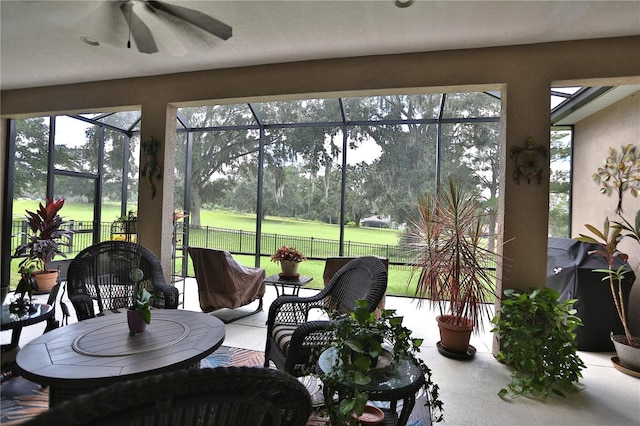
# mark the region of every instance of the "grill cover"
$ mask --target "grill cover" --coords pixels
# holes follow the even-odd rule
[[[614,304],[608,281],[603,282],[604,273],[593,272],[594,269],[607,269],[607,264],[603,257],[597,254],[588,254],[599,246],[571,239],[550,237],[548,243],[547,285],[560,293],[560,302],[569,299],[578,299],[574,306],[584,325],[577,329],[577,339],[578,349],[584,351],[615,351],[609,334],[625,334]],[[635,280],[635,275],[629,264],[616,257],[614,270],[624,264],[627,272],[623,281],[623,288],[624,300],[628,303],[630,290]]]

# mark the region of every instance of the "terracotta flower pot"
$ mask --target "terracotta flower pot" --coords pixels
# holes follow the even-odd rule
[[[49,270],[47,271],[37,271],[32,274],[36,279],[38,287],[38,293],[46,293],[50,292],[57,282],[58,274],[58,270]]]
[[[132,334],[135,334],[144,332],[147,326],[147,324],[142,317],[137,311],[129,309],[127,312],[127,320],[129,329]]]
[[[465,319],[464,325],[460,326],[454,324],[454,317],[450,315],[444,315],[436,317],[440,331],[441,345],[450,352],[464,353],[468,350],[470,338],[473,328],[473,324],[470,320]]]

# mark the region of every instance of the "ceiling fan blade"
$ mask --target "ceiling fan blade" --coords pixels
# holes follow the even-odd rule
[[[224,40],[229,39],[232,35],[232,27],[204,13],[191,9],[179,6],[169,4],[153,0],[147,0],[147,4],[153,8],[167,13],[181,19],[214,35]]]
[[[152,34],[149,28],[139,17],[133,10],[133,6],[132,2],[122,3],[120,8],[129,26],[130,33],[134,40],[138,49],[140,52],[150,54],[159,52]]]

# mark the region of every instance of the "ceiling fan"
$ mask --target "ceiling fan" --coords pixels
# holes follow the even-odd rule
[[[202,12],[188,8],[154,0],[144,0],[144,3],[149,10],[161,16],[159,12],[163,12],[174,17],[203,30],[221,39],[226,40],[232,36],[232,27]],[[134,4],[133,0],[128,0],[120,5],[120,9],[127,22],[129,29],[129,39],[127,43],[127,47],[131,47],[131,38],[132,36],[137,47],[140,52],[150,54],[159,52],[151,31],[145,23],[134,11]]]

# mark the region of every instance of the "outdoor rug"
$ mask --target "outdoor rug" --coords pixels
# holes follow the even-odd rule
[[[0,425],[6,426],[17,425],[36,415],[48,409],[48,388],[43,389],[37,384],[17,376],[4,381],[0,386]],[[222,346],[216,351],[201,362],[201,368],[211,368],[227,366],[241,366],[262,367],[264,362],[264,352],[239,348]],[[312,401],[315,407],[321,407],[322,401],[321,381],[312,376],[299,379],[307,388],[312,397]],[[421,420],[424,410],[422,398],[418,397],[408,426],[420,426],[431,424]],[[307,425],[311,426],[319,426],[327,424],[325,416],[320,413],[312,417]],[[383,406],[384,403],[374,403],[374,405]]]

